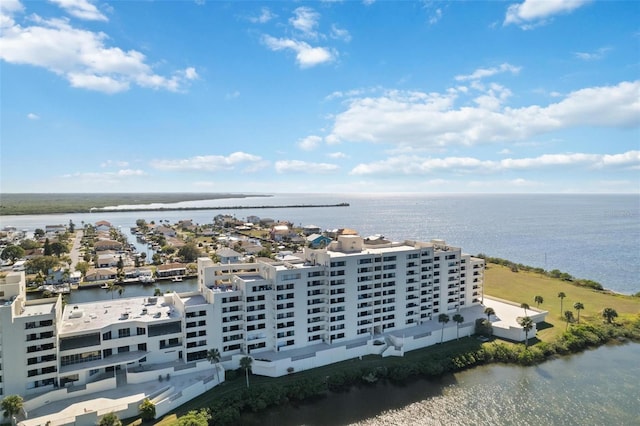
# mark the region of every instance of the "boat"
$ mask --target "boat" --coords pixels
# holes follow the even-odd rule
[[[108,289],[110,288],[108,284],[104,283],[106,284],[103,284],[100,288],[104,289]]]
[[[182,278],[181,276],[177,276],[173,278],[172,281],[173,282],[182,282]]]
[[[139,281],[143,284],[150,284],[155,282],[155,280],[152,276],[148,275],[142,275],[139,277]]]

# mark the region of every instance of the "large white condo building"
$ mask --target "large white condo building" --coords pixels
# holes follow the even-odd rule
[[[135,372],[154,370],[154,366],[193,365],[206,358],[208,349],[218,349],[227,368],[236,368],[241,357],[248,355],[254,358],[253,373],[277,376],[368,354],[396,355],[472,332],[475,319],[481,316],[484,261],[463,253],[460,248],[448,246],[443,240],[392,242],[380,237],[364,238],[357,235],[340,235],[324,249],[306,248],[302,254],[282,261],[259,260],[253,263],[219,264],[208,258],[198,259],[198,290],[190,293],[172,293],[156,297],[133,297],[63,306],[60,298],[26,301],[24,272],[11,273],[0,279],[0,395],[16,394],[27,395],[59,388],[88,385],[105,377],[132,382]],[[466,318],[463,324],[450,323],[446,329],[437,321],[441,313],[449,314],[460,313]]]

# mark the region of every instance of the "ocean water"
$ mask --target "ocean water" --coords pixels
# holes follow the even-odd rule
[[[380,234],[394,240],[413,239],[417,240],[444,239],[448,244],[462,247],[465,252],[472,254],[480,253],[550,270],[557,269],[577,277],[595,280],[612,290],[628,294],[640,292],[640,195],[480,194],[444,194],[440,195],[422,194],[280,194],[267,198],[229,199],[176,203],[180,206],[248,206],[351,203],[349,207],[274,209],[268,208],[149,212],[120,212],[56,215],[0,216],[0,228],[9,225],[32,231],[47,224],[66,223],[71,219],[77,224],[107,220],[116,226],[127,228],[135,225],[136,219],[143,218],[148,221],[192,219],[198,224],[210,223],[217,214],[231,214],[241,219],[252,215],[290,221],[297,225],[313,224],[325,229],[354,228],[364,236]]]

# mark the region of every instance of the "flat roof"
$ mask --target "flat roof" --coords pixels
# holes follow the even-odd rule
[[[122,299],[116,299],[77,304],[68,304],[64,309],[60,334],[62,336],[69,334],[80,334],[84,332],[98,331],[112,324],[141,323],[139,322],[154,323],[164,322],[181,318],[181,314],[170,305],[164,302],[164,296],[156,297],[138,297]]]
[[[31,303],[27,302],[24,306],[24,310],[16,317],[25,317],[29,316],[51,314],[54,310],[56,298],[52,302],[42,303]]]

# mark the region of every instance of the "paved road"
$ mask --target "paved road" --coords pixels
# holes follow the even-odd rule
[[[71,249],[69,255],[72,261],[71,266],[71,271],[75,271],[75,267],[79,261],[83,260],[82,259],[80,251],[82,238],[83,238],[83,230],[78,230],[77,232]]]

